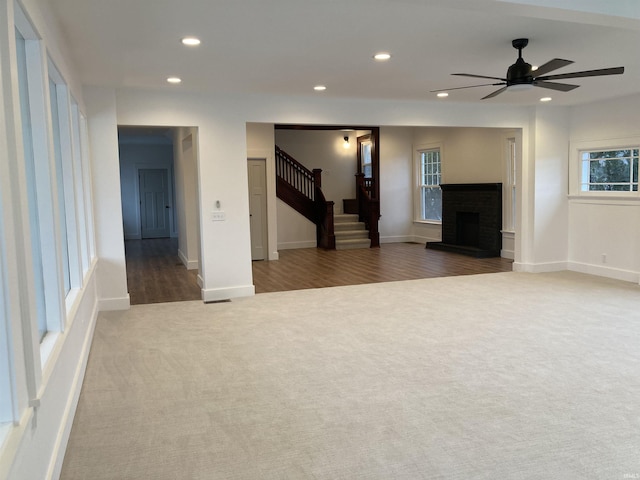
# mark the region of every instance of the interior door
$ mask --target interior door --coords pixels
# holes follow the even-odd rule
[[[252,260],[265,260],[267,251],[267,216],[266,193],[266,160],[255,160],[248,160],[249,197],[250,217],[251,252]]]
[[[169,198],[168,169],[139,169],[139,176],[141,236],[143,239],[156,238],[166,238],[170,236],[169,214],[170,210]]]

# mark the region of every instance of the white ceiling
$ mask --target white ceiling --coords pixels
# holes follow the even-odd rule
[[[75,63],[84,84],[204,92],[208,91],[289,95],[323,95],[329,97],[375,98],[414,101],[436,99],[431,90],[484,83],[470,78],[454,77],[450,73],[467,73],[502,77],[518,56],[510,41],[521,36],[531,39],[522,56],[536,66],[556,57],[576,62],[553,73],[625,66],[625,75],[567,80],[582,87],[566,93],[537,88],[523,92],[508,92],[483,102],[495,104],[533,105],[541,96],[551,96],[555,105],[571,105],[640,92],[640,0],[628,0],[362,0],[48,0],[65,34]],[[452,92],[446,102],[477,102],[498,87],[482,87]],[[179,40],[186,35],[198,36],[203,44],[195,49],[182,46]],[[387,63],[374,62],[372,54],[388,50],[394,57]],[[180,76],[184,82],[176,87],[166,83],[167,76]],[[326,84],[326,92],[314,93],[313,85]],[[550,4],[561,5],[563,9],[546,6]]]

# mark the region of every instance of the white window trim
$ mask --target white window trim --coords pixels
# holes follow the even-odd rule
[[[522,156],[522,134],[520,130],[507,130],[502,137],[503,147],[503,216],[503,223],[501,232],[504,234],[515,234],[518,212],[517,198],[518,194],[518,178],[522,164],[521,160]],[[513,171],[511,163],[511,153],[510,149],[511,141],[514,141],[515,153],[515,177]]]
[[[421,175],[421,160],[420,156],[422,151],[439,149],[441,169],[440,171],[441,179],[440,184],[444,183],[444,165],[443,161],[444,155],[444,144],[441,142],[433,142],[435,143],[418,144],[413,146],[414,156],[414,182],[413,197],[414,203],[413,222],[417,224],[437,225],[441,225],[443,221],[433,220],[426,220],[421,218],[421,190],[422,184],[420,179]]]
[[[89,259],[90,266],[95,261],[96,255],[96,250],[93,211],[93,195],[90,156],[90,149],[89,140],[87,118],[79,108],[80,122],[80,135],[81,159],[83,166],[83,179],[85,202],[86,227],[85,232],[87,236]]]
[[[88,242],[88,238],[86,234],[87,225],[86,224],[85,204],[86,198],[84,191],[84,181],[81,144],[80,113],[77,101],[71,96],[71,114],[72,154],[73,174],[76,193],[75,197],[78,240],[79,256],[81,272],[81,279],[83,280],[90,267]]]
[[[634,137],[623,137],[617,138],[596,140],[574,141],[570,142],[569,183],[569,198],[586,198],[601,199],[624,198],[633,199],[640,198],[640,191],[582,191],[581,187],[582,183],[582,165],[581,152],[593,150],[618,150],[632,146],[640,148],[640,136]]]
[[[49,76],[56,86],[56,98],[58,109],[58,119],[60,139],[60,149],[64,190],[65,218],[69,271],[70,290],[66,293],[65,298],[69,295],[73,289],[79,288],[82,284],[82,268],[80,260],[79,236],[76,207],[76,184],[73,165],[72,115],[69,91],[66,83],[51,59],[49,57],[48,66]]]

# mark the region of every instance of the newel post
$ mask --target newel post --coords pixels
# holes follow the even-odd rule
[[[322,187],[322,182],[321,175],[322,169],[313,169],[312,171],[315,185],[318,189]]]

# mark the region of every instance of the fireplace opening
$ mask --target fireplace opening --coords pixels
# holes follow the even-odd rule
[[[456,212],[456,244],[459,245],[471,247],[479,247],[480,243],[480,231],[479,212]]]

